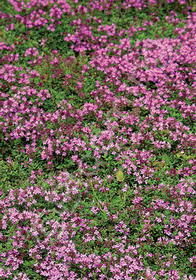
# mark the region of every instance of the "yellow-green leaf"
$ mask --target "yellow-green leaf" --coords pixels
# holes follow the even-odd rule
[[[118,172],[116,174],[117,181],[122,182],[124,181],[124,176],[122,170],[118,170]]]
[[[176,153],[177,158],[185,156],[183,155],[185,154],[181,152],[177,154]]]

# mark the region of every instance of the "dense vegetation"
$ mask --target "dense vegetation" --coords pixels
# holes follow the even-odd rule
[[[196,279],[196,153],[196,14],[194,1],[118,0],[76,1],[70,0],[0,0],[0,275],[1,279],[48,279],[52,280],[127,279],[170,279]]]

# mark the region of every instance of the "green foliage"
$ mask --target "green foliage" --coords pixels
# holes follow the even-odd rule
[[[116,177],[118,182],[123,182],[124,180],[124,175],[122,171],[123,170],[118,170],[117,174],[116,172]]]

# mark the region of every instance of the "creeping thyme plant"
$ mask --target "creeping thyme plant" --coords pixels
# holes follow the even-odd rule
[[[0,279],[47,280],[89,280],[93,279],[136,280],[149,279],[196,280],[196,100],[196,9],[194,1],[173,0],[91,0],[0,0],[0,275]]]

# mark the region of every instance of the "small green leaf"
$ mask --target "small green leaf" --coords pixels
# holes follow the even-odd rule
[[[122,182],[124,181],[124,176],[122,170],[118,170],[118,172],[116,174],[117,181]]]

